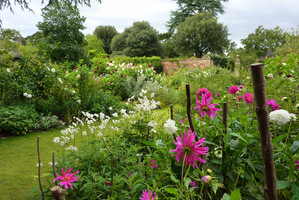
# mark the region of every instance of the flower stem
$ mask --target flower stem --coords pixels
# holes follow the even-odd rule
[[[184,175],[183,176],[185,161],[187,153],[184,154],[182,169],[181,178],[181,186],[182,200],[184,200],[183,195],[183,189]]]

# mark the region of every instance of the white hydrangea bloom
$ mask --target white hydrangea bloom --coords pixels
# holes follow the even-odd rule
[[[168,119],[164,125],[165,129],[166,127],[166,131],[169,135],[170,134],[177,133],[175,132],[179,129],[175,126],[175,121],[170,119]]]
[[[269,116],[270,118],[270,122],[271,122],[280,126],[285,124],[289,122],[291,120],[291,116],[289,112],[283,109],[278,109],[280,110],[277,110],[270,112]]]

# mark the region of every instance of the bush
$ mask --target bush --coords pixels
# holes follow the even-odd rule
[[[56,115],[50,116],[51,115],[47,116],[40,116],[39,121],[39,129],[44,129],[44,130],[57,127],[62,127],[66,124],[63,121],[59,120],[57,116]]]
[[[15,134],[25,134],[38,126],[37,120],[39,116],[37,112],[34,108],[33,106],[25,105],[16,105],[18,106],[0,107],[0,122],[1,132]]]

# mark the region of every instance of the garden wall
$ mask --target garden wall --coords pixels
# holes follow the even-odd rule
[[[167,74],[170,74],[177,70],[181,68],[185,68],[189,69],[198,68],[202,69],[206,67],[211,66],[213,65],[213,61],[208,55],[198,59],[190,59],[172,60],[163,60],[162,63],[163,67],[163,71]]]

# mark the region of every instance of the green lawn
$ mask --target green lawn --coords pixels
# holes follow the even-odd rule
[[[11,137],[3,139],[0,139],[0,197],[1,200],[19,200],[34,199],[34,194],[39,193],[38,186],[39,186],[37,178],[38,171],[38,167],[36,166],[38,162],[37,149],[37,136],[40,136],[40,142],[41,160],[42,164],[41,173],[44,174],[49,173],[52,167],[48,164],[51,160],[53,151],[56,151],[57,146],[53,142],[53,138],[60,135],[60,130],[56,129],[57,130],[53,130],[45,132],[38,132],[32,133],[22,136]],[[32,193],[35,187],[37,190],[33,193]],[[46,181],[45,177],[42,181]]]

